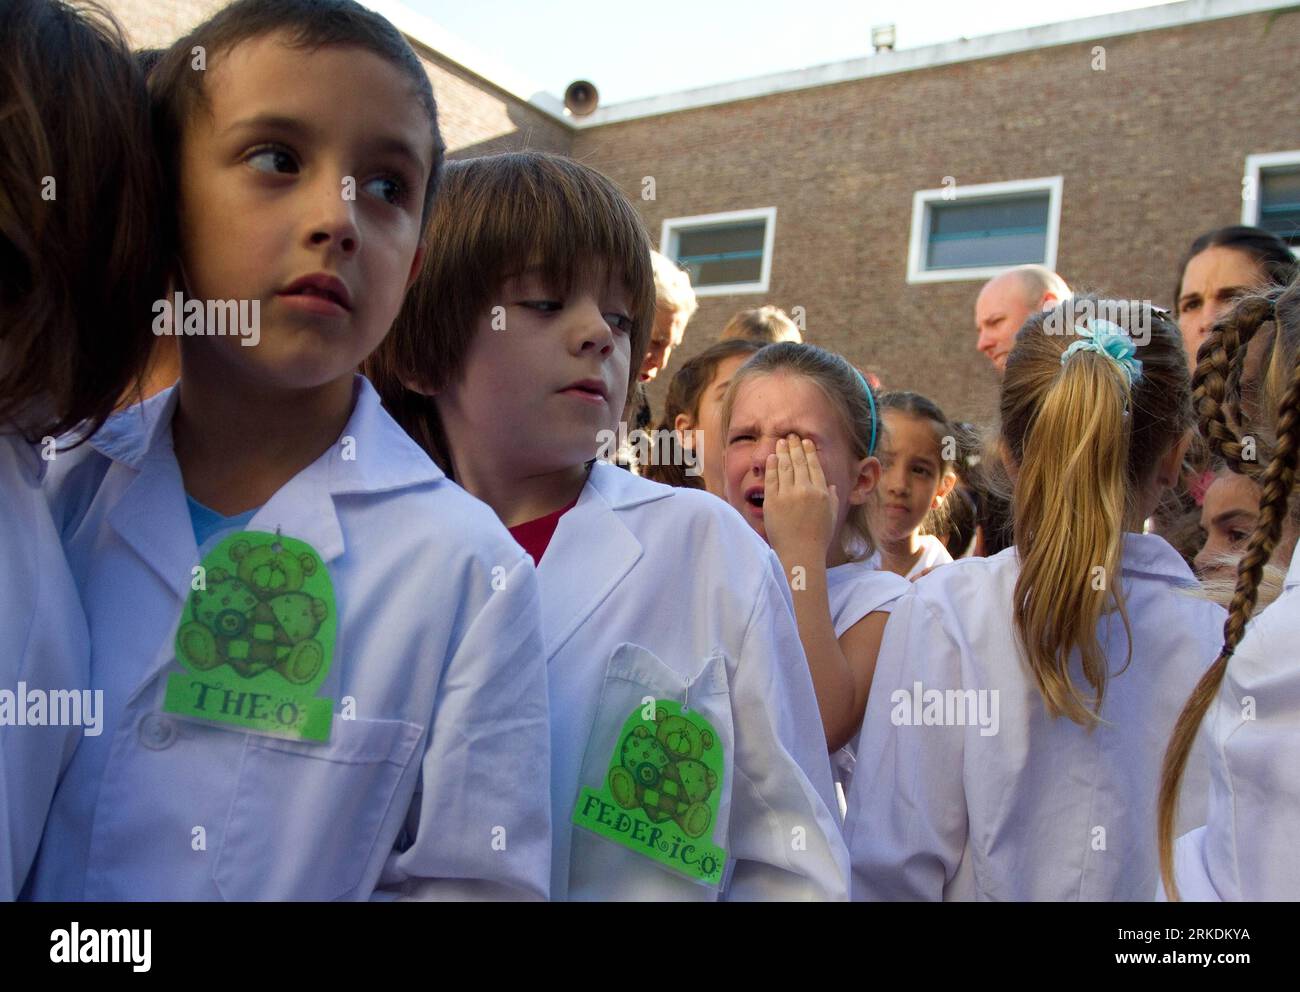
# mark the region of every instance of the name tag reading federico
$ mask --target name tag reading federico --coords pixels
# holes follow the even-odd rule
[[[697,882],[712,886],[720,886],[727,852],[711,843],[710,831],[717,820],[724,766],[721,742],[709,723],[695,712],[683,713],[680,704],[670,701],[656,702],[651,720],[648,707],[635,710],[624,723],[615,746],[606,780],[600,789],[581,788],[572,822]]]

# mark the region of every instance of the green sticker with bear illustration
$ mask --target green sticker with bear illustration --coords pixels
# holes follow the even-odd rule
[[[623,725],[602,788],[582,787],[573,815],[574,823],[699,882],[714,886],[721,883],[727,852],[711,843],[711,832],[717,820],[722,787],[724,759],[720,739],[704,718],[672,701],[658,701],[636,709]]]
[[[175,643],[176,658],[187,671],[168,677],[163,711],[272,736],[312,742],[326,742],[330,735],[334,701],[315,695],[330,671],[336,638],[337,614],[331,579],[318,553],[305,542],[266,532],[242,531],[225,538],[204,558],[200,575],[185,604]]]

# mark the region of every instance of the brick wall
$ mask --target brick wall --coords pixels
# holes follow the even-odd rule
[[[440,127],[451,157],[469,157],[526,149],[569,154],[572,143],[572,130],[543,112],[496,87],[417,43],[416,48],[428,70],[438,104]]]
[[[887,386],[920,390],[938,400],[953,417],[991,418],[996,408],[996,378],[986,359],[974,350],[973,306],[980,280],[908,285],[906,272],[913,192],[940,187],[945,175],[967,184],[1063,175],[1058,268],[1070,283],[1170,305],[1178,260],[1197,233],[1240,220],[1243,162],[1248,153],[1298,148],[1300,13],[1242,17],[879,77],[578,130],[572,155],[614,177],[636,203],[657,241],[664,218],[749,208],[778,207],[769,293],[705,298],[667,372],[714,340],[732,311],[766,302],[807,310],[807,338],[878,371]],[[650,393],[656,410],[661,409],[667,378],[662,374]],[[656,200],[641,200],[642,177],[656,177]],[[1105,71],[1090,68],[1095,44],[1106,47]]]
[[[806,309],[807,339],[842,352],[858,365],[877,371],[887,386],[921,390],[964,419],[989,419],[995,410],[997,381],[985,358],[974,351],[973,304],[981,281],[907,284],[906,267],[913,192],[941,186],[944,175],[969,185],[1060,174],[1064,179],[1057,269],[1074,285],[1169,304],[1178,259],[1197,233],[1238,220],[1245,155],[1300,147],[1296,52],[1300,50],[1300,12],[1252,15],[889,75],[573,131],[521,100],[418,44],[438,98],[443,132],[452,155],[460,157],[528,147],[571,154],[614,178],[637,204],[656,242],[664,218],[768,206],[778,207],[769,293],[704,298],[682,346],[650,392],[657,411],[672,372],[711,341],[733,311],[767,302]],[[163,45],[221,5],[224,0],[109,0],[137,45]],[[640,199],[644,176],[656,177],[656,200]],[[1092,70],[1094,44],[1106,47],[1106,70]]]
[[[165,3],[158,0],[100,0],[117,18],[123,27],[132,46],[136,48],[164,47],[225,5],[228,0],[169,0]]]

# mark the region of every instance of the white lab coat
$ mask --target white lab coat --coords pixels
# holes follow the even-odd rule
[[[921,556],[905,578],[911,580],[921,575],[926,569],[950,563],[954,560],[944,544],[936,537],[932,535],[920,535],[919,542],[922,548]],[[877,550],[867,562],[871,567],[879,569],[881,565],[881,553]]]
[[[889,612],[892,603],[911,589],[911,583],[892,572],[880,570],[869,561],[847,563],[827,569],[829,606],[836,638],[841,637],[852,627],[872,612]]]
[[[1160,763],[1176,717],[1196,681],[1216,655],[1225,614],[1221,607],[1188,595],[1195,578],[1177,553],[1157,535],[1124,535],[1121,582],[1133,631],[1132,661],[1122,673],[1129,645],[1118,613],[1102,618],[1098,632],[1112,672],[1100,713],[1105,722],[1090,732],[1065,718],[1050,719],[1018,644],[1012,622],[1012,593],[1019,570],[1015,547],[989,559],[962,559],[930,574],[894,605],[883,642],[864,725],[845,829],[853,863],[853,898],[892,900],[1150,900],[1158,870],[1153,842]],[[956,696],[948,725],[905,725],[919,715],[909,700],[929,690],[987,692],[980,698]],[[1189,768],[1186,825],[1203,822],[1204,803],[1194,799],[1205,783],[1204,757],[1197,752]],[[955,706],[982,702],[985,712],[963,715]],[[1087,688],[1075,659],[1075,684]]]
[[[19,694],[20,682],[29,690],[81,690],[88,687],[90,649],[83,610],[40,484],[47,465],[36,449],[14,434],[0,433],[0,487],[4,504],[0,525],[0,689]],[[83,733],[81,726],[0,725],[0,900],[11,901],[18,895],[35,856],[57,780]]]
[[[1212,704],[1200,729],[1209,746],[1210,782],[1205,825],[1178,839],[1175,853],[1175,875],[1183,900],[1300,901],[1300,856],[1297,852],[1297,834],[1300,830],[1300,554],[1293,557],[1281,596],[1253,620],[1230,660],[1216,701]],[[1184,781],[1184,793],[1195,784]]]
[[[332,580],[339,618],[333,663],[322,693],[335,701],[331,738],[326,745],[292,742],[184,720],[160,712],[162,687],[174,656],[173,641],[198,554],[171,437],[174,389],[116,417],[92,440],[93,451],[55,483],[56,517],[68,518],[63,540],[86,607],[92,642],[91,683],[105,692],[105,733],[81,746],[59,788],[33,878],[34,899],[266,900],[547,894],[549,870],[549,727],[536,584],[531,562],[487,507],[453,485],[383,411],[373,387],[358,375],[354,410],[340,441],[273,495],[247,527],[305,540],[321,555]],[[355,700],[355,720],[340,715],[346,697]]]
[[[773,553],[733,509],[705,492],[662,485],[597,461],[576,505],[563,516],[538,567],[551,696],[555,846],[552,897],[579,900],[845,899],[847,895],[847,856],[832,812],[834,797],[824,735],[783,569]],[[571,822],[581,786],[602,787],[624,722],[648,697],[682,703],[707,719],[721,738],[724,766],[717,820],[709,827],[713,842],[728,852],[721,890],[700,885]]]
[[[911,586],[907,580],[891,572],[881,570],[869,559],[861,562],[850,562],[828,569],[828,597],[835,636],[839,639],[853,626],[872,612],[890,612],[895,601],[910,590]],[[861,734],[860,729],[850,742],[831,756],[839,811],[842,820],[847,808],[846,796],[849,788]]]

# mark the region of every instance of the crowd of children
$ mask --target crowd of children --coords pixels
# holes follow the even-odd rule
[[[1286,266],[1192,336],[1155,306],[1076,296],[1028,318],[1005,359],[996,437],[954,422],[924,394],[884,390],[841,355],[802,341],[798,325],[771,305],[740,313],[672,377],[662,418],[650,420],[643,386],[665,368],[695,307],[685,274],[655,252],[635,207],[610,179],[572,159],[530,151],[444,163],[435,98],[421,62],[391,23],[352,0],[237,0],[160,53],[132,54],[114,21],[93,5],[11,0],[0,14],[0,474],[7,504],[0,528],[0,897],[44,900],[389,899],[721,900],[1297,898],[1300,870],[1287,841],[1300,820],[1300,666],[1290,654],[1300,510],[1300,286]],[[1191,492],[1207,537],[1192,566],[1149,523]],[[668,439],[625,467],[600,457],[601,438],[632,422]]]

